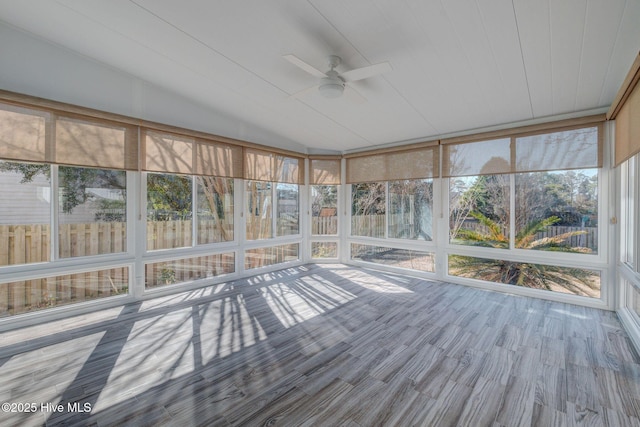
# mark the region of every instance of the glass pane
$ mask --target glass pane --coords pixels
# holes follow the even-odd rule
[[[197,257],[153,263],[145,264],[145,287],[147,289],[213,277],[235,272],[235,257],[234,253],[224,253]]]
[[[497,248],[509,248],[510,200],[510,180],[509,175],[482,175],[482,176],[450,178],[450,243],[457,244]]]
[[[337,258],[337,246],[338,248],[337,242],[311,242],[312,254],[312,258]]]
[[[63,275],[37,279],[17,281],[0,285],[0,316],[9,316],[64,305],[118,295],[126,295],[128,291],[128,267],[118,267],[110,269]]]
[[[0,266],[45,262],[50,261],[50,218],[51,214],[50,165],[0,161]]]
[[[356,236],[385,237],[385,219],[386,211],[385,190],[386,184],[381,182],[376,183],[361,183],[352,185],[351,235]]]
[[[395,181],[389,183],[389,207],[390,211],[388,217],[388,238],[394,238],[432,241],[433,207],[433,184],[431,179],[426,180],[417,180]]]
[[[600,272],[578,268],[538,264],[533,264],[526,262],[489,259],[455,255],[450,255],[448,263],[450,275],[506,284],[546,290],[596,298],[600,298]]]
[[[277,199],[277,236],[295,235],[299,234],[299,186],[296,184],[276,183]]]
[[[202,244],[232,241],[234,240],[233,229],[234,220],[233,187],[233,179],[205,176],[196,176],[197,190],[197,232],[198,244]]]
[[[429,272],[435,272],[435,259],[433,253],[413,250],[358,244],[351,244],[351,259],[357,260],[390,266]]]
[[[627,290],[628,302],[628,307],[638,316],[640,316],[640,289],[624,279],[623,283]]]
[[[636,212],[637,182],[638,177],[636,176],[637,160],[638,156],[633,156],[621,166],[622,180],[623,184],[621,194],[621,212],[622,216],[621,221],[622,261],[627,264],[633,269],[637,271],[635,256],[636,234],[637,230],[636,225],[637,217],[638,213]]]
[[[338,235],[338,213],[337,209],[338,193],[338,187],[335,185],[316,185],[311,187],[312,211],[311,227],[313,235]]]
[[[59,242],[59,258],[79,257],[83,256],[126,252],[126,172],[119,170],[109,170],[60,166],[58,171],[59,187],[59,208],[58,212]]]
[[[299,260],[299,245],[297,244],[291,244],[283,245],[252,249],[245,251],[245,269],[252,269],[287,262]]]
[[[546,250],[582,253],[598,253],[598,197],[597,193],[598,181],[598,169],[592,169],[554,172],[521,173],[515,175],[516,195],[515,224],[516,228],[515,247],[521,249]]]
[[[255,181],[246,181],[246,205],[247,209],[246,220],[246,239],[250,240],[267,239],[273,237],[272,228],[272,184],[269,182]]]
[[[148,173],[147,178],[147,250],[165,249],[192,246],[192,186],[190,177],[170,174],[162,174]]]

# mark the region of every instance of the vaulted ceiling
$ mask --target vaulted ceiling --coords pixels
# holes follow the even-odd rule
[[[562,115],[576,115],[603,111],[610,105],[640,47],[640,1],[634,0],[255,0],[224,1],[196,0],[0,0],[0,21],[62,47],[180,95],[209,109],[248,123],[293,146],[297,143],[308,152],[343,152],[436,138],[468,131]],[[342,57],[341,71],[389,61],[392,71],[351,85],[366,99],[356,103],[350,96],[327,100],[314,90],[297,97],[289,96],[317,83],[316,79],[282,58],[290,53],[325,72],[328,54]],[[186,113],[177,108],[168,115],[176,117]]]

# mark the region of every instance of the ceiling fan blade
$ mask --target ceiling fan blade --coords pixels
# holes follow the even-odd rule
[[[356,89],[349,85],[345,86],[344,96],[351,102],[355,104],[363,104],[367,102],[367,99],[361,94]]]
[[[318,85],[315,85],[294,93],[288,96],[289,99],[294,98],[299,98],[307,94],[318,90]]]
[[[376,64],[369,66],[355,69],[342,73],[341,76],[346,82],[356,81],[371,77],[388,72],[392,70],[392,68],[389,62],[384,62],[382,63]]]
[[[311,65],[302,60],[296,56],[291,54],[287,54],[282,57],[287,60],[294,65],[314,76],[320,78],[327,77],[325,73],[317,69]]]

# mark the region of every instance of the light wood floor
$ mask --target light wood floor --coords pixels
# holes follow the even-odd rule
[[[118,308],[0,335],[0,402],[63,404],[64,412],[0,413],[0,425],[197,425],[434,426],[462,425],[467,426],[627,426],[640,425],[640,360],[614,313],[338,265],[324,266],[308,265]],[[67,413],[67,403],[91,404],[91,412]]]

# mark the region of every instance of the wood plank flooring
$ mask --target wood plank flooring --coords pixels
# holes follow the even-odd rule
[[[301,426],[579,426],[640,426],[640,360],[614,313],[340,265],[307,265],[227,283],[0,334],[0,402],[36,403],[36,412],[0,412],[0,425],[50,425]],[[69,403],[79,408],[91,407],[88,412],[69,411]],[[62,404],[61,412],[49,409]]]

